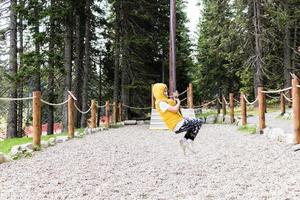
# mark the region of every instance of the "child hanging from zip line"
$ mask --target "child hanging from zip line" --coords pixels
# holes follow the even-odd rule
[[[174,100],[168,98],[168,89],[166,85],[162,83],[156,83],[153,87],[153,94],[156,100],[155,103],[156,110],[158,111],[162,119],[170,131],[171,130],[177,134],[182,132],[186,132],[183,139],[182,137],[179,142],[185,156],[186,148],[187,148],[194,153],[193,146],[193,142],[197,135],[201,127],[204,122],[202,119],[192,118],[183,118],[180,112],[180,101],[177,96],[178,96],[177,92],[173,94]]]

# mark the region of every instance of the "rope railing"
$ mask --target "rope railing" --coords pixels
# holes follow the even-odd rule
[[[61,103],[58,103],[54,104],[56,103],[51,103],[46,101],[42,99],[41,100],[42,103],[52,106],[61,106],[67,103],[68,103],[71,98],[68,98],[67,100]]]
[[[281,98],[277,96],[277,97],[272,96],[268,94],[266,94],[266,96],[273,99],[277,99],[277,100]]]
[[[36,97],[25,97],[23,98],[0,98],[0,101],[16,101],[31,100],[35,98]]]
[[[220,98],[217,98],[218,102],[221,104],[222,104],[222,100],[221,102]]]
[[[98,108],[103,108],[107,106],[105,105],[99,106],[97,103],[96,106]]]
[[[277,90],[273,90],[261,91],[262,93],[269,94],[274,93],[278,93],[290,90],[293,88],[291,87],[286,88]]]
[[[235,98],[233,100],[239,104],[240,104],[240,101]]]
[[[244,100],[245,100],[248,105],[252,105],[256,103],[258,100],[258,96],[253,102],[249,102],[245,95],[243,95]]]
[[[123,104],[122,104],[124,107],[137,110],[145,110],[152,109],[152,107],[145,107],[143,108],[139,107],[135,107]]]
[[[182,92],[183,93],[178,94],[178,97],[186,93],[188,91],[186,90]],[[169,96],[169,98],[173,98],[175,96]]]
[[[215,99],[211,101],[200,106],[199,108],[201,108],[209,105],[215,102],[217,99]]]
[[[226,105],[229,105],[229,103],[227,102],[225,97],[224,96],[222,97],[225,102]]]
[[[293,99],[288,97],[283,93],[283,97],[288,101],[292,103],[293,101]]]
[[[85,114],[89,113],[92,108],[92,107],[91,105],[87,111],[83,111],[78,108],[75,102],[74,105],[78,112],[82,113],[80,114]]]

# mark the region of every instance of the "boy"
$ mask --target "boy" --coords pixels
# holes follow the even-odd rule
[[[187,131],[183,138],[179,141],[185,155],[186,147],[190,150],[195,153],[192,148],[193,148],[193,142],[199,131],[203,123],[203,120],[194,118],[183,118],[179,111],[180,107],[180,101],[176,96],[175,100],[168,99],[168,89],[166,85],[162,83],[156,83],[153,87],[153,94],[156,100],[155,102],[155,106],[161,117],[169,130],[174,131],[176,134]],[[175,92],[174,96],[177,94]]]

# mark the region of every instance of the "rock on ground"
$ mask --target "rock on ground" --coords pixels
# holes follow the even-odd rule
[[[73,139],[57,146],[48,148],[38,153],[31,158],[25,158],[12,163],[5,163],[0,166],[0,199],[29,199],[33,200],[48,199],[69,199],[88,200],[93,199],[97,200],[106,199],[147,199],[151,200],[158,199],[174,200],[191,199],[285,199],[300,199],[300,151],[294,151],[288,146],[268,140],[266,136],[256,135],[245,135],[236,131],[237,127],[229,125],[209,125],[205,124],[201,130],[194,144],[197,153],[184,156],[179,146],[179,140],[184,134],[177,135],[164,131],[157,131],[149,130],[147,126],[132,126],[115,129],[86,136],[82,139]]]

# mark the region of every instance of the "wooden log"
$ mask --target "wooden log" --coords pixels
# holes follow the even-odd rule
[[[189,83],[189,105],[190,103],[189,108],[192,109],[194,108],[193,99],[193,87],[191,83]]]
[[[110,119],[109,114],[110,108],[109,101],[106,101],[105,113],[106,119],[106,127],[109,127],[110,125]]]
[[[235,122],[234,115],[234,95],[235,94],[231,93],[229,95],[229,99],[230,103],[229,101],[230,107],[230,117],[231,123],[234,123]]]
[[[299,81],[297,78],[293,78],[292,81],[292,94],[293,100],[292,105],[293,115],[294,133],[294,140],[295,144],[299,144],[300,142],[300,88],[297,87],[298,84],[299,86]]]
[[[285,99],[284,94],[285,93],[281,92],[280,99],[280,105],[281,115],[284,115],[286,111],[285,104]]]
[[[243,126],[247,125],[247,113],[246,102],[244,98],[244,93],[242,92],[241,91],[240,98],[241,114],[242,120],[242,124]]]
[[[222,96],[222,108],[223,116],[227,115],[226,114],[226,105],[225,98],[226,97]]]
[[[68,95],[69,100],[68,103],[68,137],[70,138],[74,138],[75,126],[74,118],[75,116],[75,111],[74,100],[72,96],[70,95]]]
[[[124,125],[137,125],[137,120],[125,120],[124,123]]]
[[[36,146],[40,146],[41,144],[41,93],[40,91],[37,91],[33,92],[33,145]]]
[[[97,101],[93,100],[91,102],[91,128],[95,128],[97,127],[97,123],[96,123],[97,121],[97,117],[96,115],[97,111],[96,102]]]
[[[259,130],[260,134],[263,134],[263,130],[266,126],[265,117],[266,107],[265,94],[261,92],[263,91],[263,87],[258,87],[258,96],[259,112]]]

